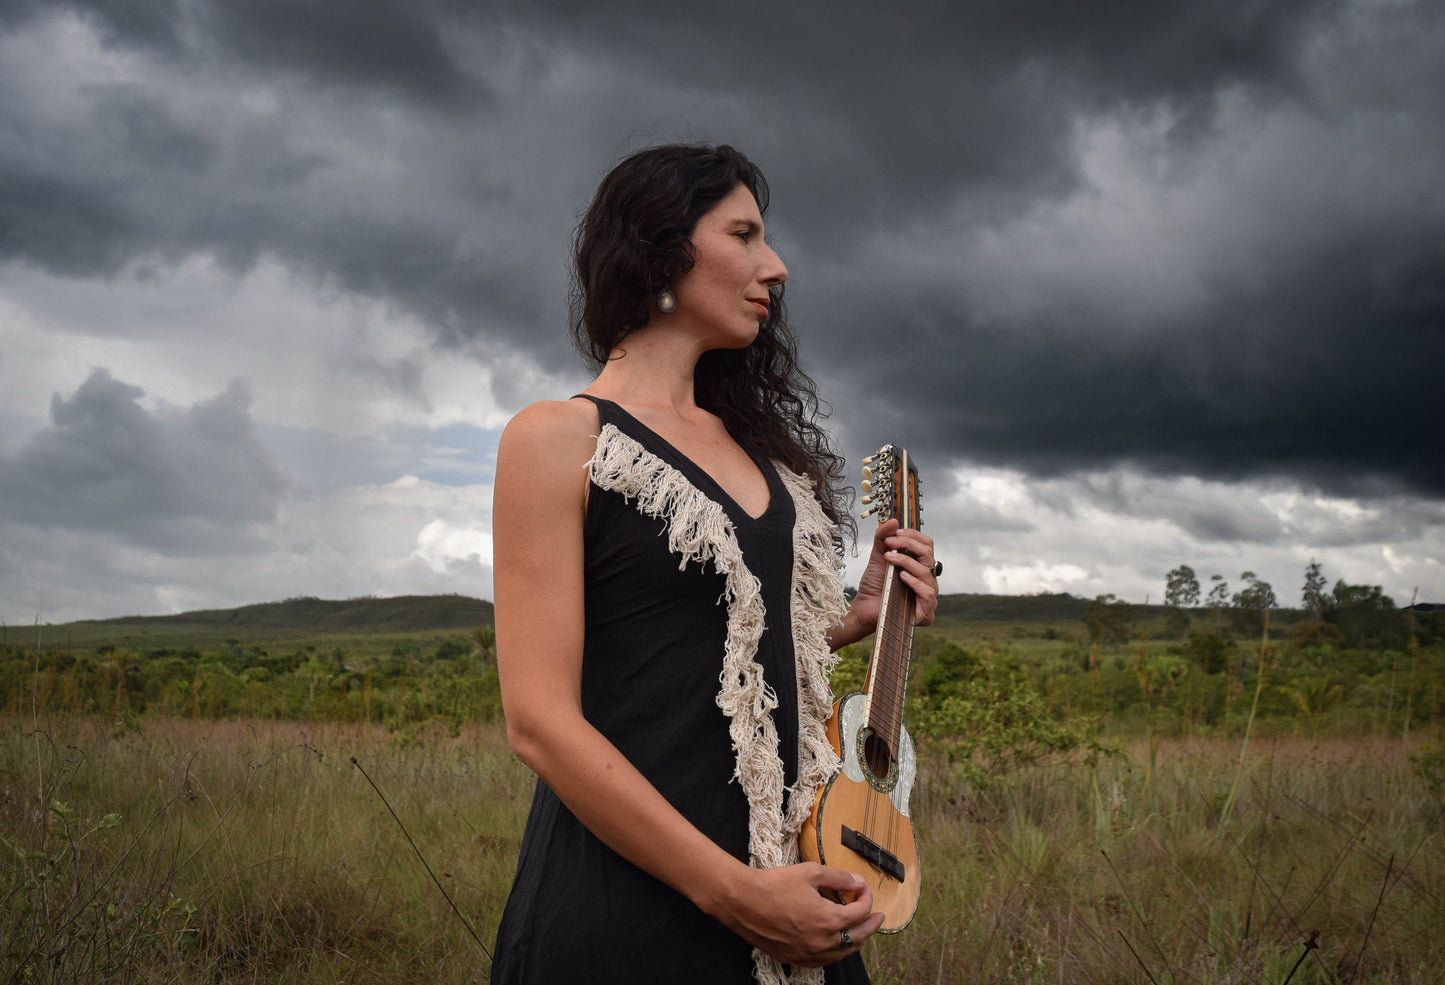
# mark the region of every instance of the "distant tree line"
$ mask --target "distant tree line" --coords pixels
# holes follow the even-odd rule
[[[1305,569],[1300,608],[1306,617],[1294,630],[1301,642],[1334,642],[1357,647],[1372,641],[1377,645],[1403,645],[1419,622],[1413,614],[1400,610],[1379,585],[1351,585],[1340,579],[1326,592],[1327,581],[1317,560],[1311,560]],[[1220,574],[1211,574],[1208,594],[1202,594],[1202,587],[1194,568],[1183,563],[1166,574],[1164,598],[1170,626],[1181,636],[1190,624],[1188,612],[1202,606],[1239,636],[1262,633],[1266,614],[1280,608],[1273,586],[1249,570],[1240,574],[1241,587],[1231,594],[1229,582]]]
[[[1445,709],[1445,610],[1435,606],[1399,608],[1379,585],[1352,585],[1340,578],[1331,589],[1318,560],[1305,567],[1299,608],[1281,608],[1274,587],[1251,571],[1243,571],[1234,590],[1220,573],[1209,576],[1207,592],[1193,567],[1183,563],[1166,574],[1163,606],[1134,606],[1110,594],[1095,597],[1082,615],[1089,645],[1031,669],[1056,714],[1094,713],[1117,725],[1135,718],[1156,732],[1237,730],[1258,686],[1261,719],[1315,732],[1354,735],[1372,731],[1402,734],[1441,722]],[[1161,647],[1158,641],[1181,641]]]

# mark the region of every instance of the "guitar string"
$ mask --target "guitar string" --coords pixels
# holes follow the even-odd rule
[[[899,661],[890,661],[888,667],[879,667],[875,679],[875,689],[884,691],[885,702],[878,706],[876,715],[870,714],[870,725],[896,750],[901,725],[906,678],[896,665]],[[892,606],[886,616],[886,624],[883,629],[884,641],[895,652],[906,652],[911,647],[912,633],[913,596],[910,590],[904,593],[903,602],[896,613]]]
[[[905,654],[905,659],[894,662],[893,675],[898,678],[894,690],[895,726],[892,732],[895,756],[901,756],[902,722],[906,689],[906,655],[911,655],[914,619],[916,608],[916,595],[911,591],[905,591],[902,597],[902,612],[892,620],[897,653]],[[902,828],[902,816],[897,810],[890,810],[887,815],[887,834],[886,841],[892,854],[897,857],[899,853],[900,832]],[[898,769],[902,769],[901,757],[898,762]]]

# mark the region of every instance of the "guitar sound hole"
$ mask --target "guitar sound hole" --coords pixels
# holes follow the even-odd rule
[[[887,778],[891,769],[892,755],[887,743],[876,733],[869,731],[863,743],[863,755],[869,771],[880,780]]]

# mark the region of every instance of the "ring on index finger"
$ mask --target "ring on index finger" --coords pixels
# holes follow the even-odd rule
[[[841,943],[843,947],[852,947],[854,943],[850,933],[846,927],[840,930]]]
[[[932,568],[932,572],[935,578],[941,575],[943,570],[943,562],[936,560]]]

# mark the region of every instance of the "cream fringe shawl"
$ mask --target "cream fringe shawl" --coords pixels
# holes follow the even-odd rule
[[[842,619],[846,611],[840,564],[834,546],[834,526],[823,513],[805,479],[782,467],[775,467],[795,506],[791,605],[798,701],[798,776],[783,810],[784,783],[778,736],[771,712],[779,703],[755,657],[766,619],[758,580],[745,565],[733,525],[720,505],[707,497],[676,470],[609,423],[601,429],[595,454],[588,464],[591,481],[601,489],[618,492],[644,515],[666,519],[669,550],[680,558],[679,567],[710,562],[724,577],[728,617],[717,704],[729,718],[731,742],[736,756],[735,777],[749,800],[749,863],[758,869],[785,866],[799,862],[799,833],[818,792],[839,768],[839,759],[826,738],[825,723],[833,710],[829,674],[838,657],[829,650],[825,632]],[[790,977],[778,961],[754,948],[755,977],[761,985],[816,985],[824,979],[820,968],[795,968]]]

